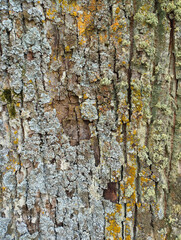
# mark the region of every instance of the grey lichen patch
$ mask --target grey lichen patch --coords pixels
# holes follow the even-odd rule
[[[35,27],[32,28],[24,35],[23,40],[23,44],[25,49],[31,46],[32,46],[32,51],[35,52],[39,50],[40,52],[40,47],[39,42],[41,38],[41,36],[39,30]]]
[[[91,122],[94,120],[98,119],[98,115],[96,107],[96,101],[94,100],[90,100],[88,99],[86,100],[80,105],[81,109],[81,113],[84,120],[89,120]]]
[[[8,172],[4,174],[3,179],[3,183],[5,187],[6,187],[11,191],[14,189],[15,185],[15,176],[12,171],[8,171]]]
[[[6,29],[9,31],[13,30],[12,29],[12,21],[9,19],[5,20],[4,21],[3,19],[2,24],[5,28]]]
[[[0,237],[1,239],[5,239],[6,231],[7,233],[9,222],[10,224],[10,219],[6,218],[4,218],[0,217]]]
[[[33,7],[27,10],[27,16],[28,20],[31,20],[29,21],[33,20],[38,23],[38,22],[46,20],[45,19],[45,17],[43,13],[43,9],[34,7]]]

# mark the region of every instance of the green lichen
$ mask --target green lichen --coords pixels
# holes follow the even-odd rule
[[[103,85],[107,86],[111,84],[111,80],[105,77],[106,78],[101,79],[100,84]]]
[[[170,19],[175,19],[176,21],[180,21],[181,19],[181,2],[180,0],[176,0],[173,2],[174,1],[167,3],[168,2],[163,2],[161,5],[162,10],[166,12]]]
[[[177,240],[181,240],[181,234],[175,239]]]
[[[12,93],[11,89],[4,89],[1,95],[2,102],[3,101],[7,103],[7,107],[10,118],[14,118],[16,116],[16,112],[14,102],[12,95]]]
[[[146,24],[151,27],[154,27],[158,25],[158,20],[156,14],[154,13],[143,11],[138,11],[140,12],[136,13],[135,18],[136,21],[144,25],[145,24]]]
[[[166,12],[168,13],[173,12],[176,8],[175,4],[172,2],[171,2],[167,5]]]
[[[8,103],[11,103],[12,101],[11,90],[9,89],[4,89],[2,94],[1,95],[2,100]]]
[[[7,106],[9,114],[10,117],[13,118],[16,116],[16,112],[14,103],[12,103]]]

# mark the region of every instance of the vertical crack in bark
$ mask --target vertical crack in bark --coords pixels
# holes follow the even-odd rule
[[[95,158],[96,161],[95,164],[97,167],[100,163],[101,156],[100,147],[99,132],[97,125],[99,122],[99,107],[97,95],[98,95],[96,90],[96,106],[98,118],[96,124],[95,122],[96,126],[97,138],[96,136],[97,140],[97,159]],[[95,152],[94,155],[95,157]]]
[[[114,24],[113,23],[113,7],[111,2],[111,6],[110,4],[109,8],[111,20],[110,25]]]
[[[101,76],[101,61],[100,48],[100,44],[99,31],[97,31],[98,45],[97,53],[98,55],[98,66],[99,72],[99,76]]]
[[[117,199],[118,205],[120,203],[121,191],[120,186],[120,182],[118,178],[118,184],[117,182],[118,187],[117,185],[118,190],[117,188],[117,196],[118,194]]]
[[[77,114],[76,109],[76,107],[74,110],[75,114],[75,118],[77,125],[76,123],[77,127],[77,143],[78,141],[77,145],[81,144],[80,143],[80,128]]]
[[[103,235],[106,236],[106,219],[105,210],[105,206],[104,202],[102,202],[103,208],[104,224],[103,228],[104,230],[103,231]],[[104,240],[106,239],[104,236]],[[91,239],[91,238],[90,237],[90,239]]]
[[[145,145],[147,148],[148,150],[149,148],[149,141],[150,129],[150,125],[147,121],[146,126],[146,134],[145,141]]]
[[[4,208],[3,207],[3,194],[4,196],[3,192],[3,187],[2,189],[3,182],[3,173],[0,169],[0,209]]]
[[[57,213],[58,199],[57,201],[58,195],[58,189],[55,197],[56,199],[55,211],[54,216],[54,228],[55,240],[57,240],[57,234],[56,230],[57,224]]]
[[[151,216],[151,220],[150,224],[152,229],[154,240],[156,240],[155,232],[154,221],[154,213],[151,203],[150,205],[150,210]]]
[[[60,52],[60,47],[59,49],[60,43],[60,36],[59,29],[60,28],[56,27],[56,41],[55,39],[56,45],[56,59],[58,59]],[[61,79],[60,74],[60,66],[57,71],[58,71],[58,98],[60,102],[60,83],[61,85],[60,77]]]
[[[133,233],[133,240],[136,240],[137,238],[137,210],[138,212],[137,208],[137,204],[135,204],[135,209],[134,216],[134,220]]]
[[[25,198],[26,208],[27,206],[28,196],[29,186],[28,173],[27,167],[26,169],[26,189]]]
[[[132,70],[132,61],[133,57],[134,43],[134,16],[133,14],[130,18],[130,28],[129,26],[130,30],[129,29],[130,33],[130,37],[129,35],[130,41],[130,46],[129,59],[128,76],[128,91],[127,89],[128,95],[127,94],[128,99],[128,104],[129,108],[128,110],[129,116],[129,120],[131,123],[132,107],[132,100],[131,102],[132,94],[131,86]]]
[[[25,35],[26,31],[26,23],[24,14],[23,3],[21,3],[22,15],[21,19],[22,23],[22,27]]]
[[[125,203],[123,204],[124,214],[124,218],[122,222],[121,221],[122,231],[122,240],[126,239],[125,238],[125,225],[127,214],[127,204]]]
[[[175,96],[173,96],[176,107],[177,107],[177,97],[178,81],[176,75],[176,66],[175,61],[176,63],[175,52],[175,20],[169,18],[170,22],[170,39],[169,46],[170,60],[169,67],[170,75],[173,75],[173,82],[174,80],[173,87],[175,84],[175,87],[174,92]],[[175,133],[176,117],[176,109],[174,109],[173,122],[172,128],[171,143],[171,151],[169,165],[168,177],[168,181],[169,181],[169,177],[172,169],[172,160],[173,156],[174,138]],[[171,93],[171,85],[170,87],[170,95]]]
[[[125,236],[124,231],[124,221],[121,222],[122,232],[122,240],[126,239],[123,237]]]
[[[167,218],[169,218],[170,212],[170,208],[171,206],[167,203],[170,202],[171,194],[170,196],[171,187],[170,185],[171,181],[170,176],[172,169],[172,165],[174,150],[174,139],[175,133],[176,117],[176,113],[177,109],[174,108],[176,107],[177,108],[177,97],[178,81],[176,75],[176,67],[175,44],[175,19],[168,16],[168,18],[170,22],[170,33],[169,52],[170,56],[169,69],[170,76],[172,81],[171,80],[170,87],[170,94],[174,101],[174,104],[172,104],[173,108],[173,117],[171,129],[171,137],[170,156],[168,170],[168,191],[166,199],[166,205],[165,207],[167,211],[165,213]],[[167,231],[168,230],[166,237],[166,239],[170,239],[170,236],[172,232],[172,227],[170,223],[168,225]],[[172,90],[174,95],[172,97]],[[173,85],[173,90],[172,88]]]
[[[116,84],[118,80],[118,73],[116,70],[116,49],[114,46],[114,68],[113,70],[116,75],[116,77],[117,79],[113,79],[113,94],[114,98],[115,114],[115,118],[116,124],[117,126],[118,118],[118,111],[119,103],[117,93],[117,88]]]
[[[124,172],[124,168],[122,164],[121,168],[121,172],[120,176],[121,174],[120,180],[123,181]]]
[[[141,166],[138,154],[137,155],[136,161],[137,165],[137,175],[135,181],[136,188],[137,202],[140,203],[141,201],[141,191],[140,182],[140,178],[139,173],[140,175]]]
[[[124,160],[126,164],[127,162],[127,124],[125,123],[124,122],[122,126],[123,134],[123,148]]]
[[[167,192],[164,188],[163,190],[164,194],[164,217],[166,217],[167,213]]]
[[[96,168],[100,163],[100,152],[99,143],[99,139],[96,135],[94,138],[93,136],[92,143],[92,148],[94,152],[95,164]]]
[[[158,199],[158,181],[155,181],[155,191],[156,203]]]

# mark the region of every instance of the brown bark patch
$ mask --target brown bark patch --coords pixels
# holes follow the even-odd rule
[[[32,60],[34,59],[33,52],[28,52],[27,55],[27,60],[31,61]]]
[[[64,99],[65,100],[55,102],[53,106],[56,110],[57,112],[57,116],[64,129],[65,134],[69,136],[70,140],[70,144],[73,146],[78,145],[80,140],[86,140],[90,139],[90,136],[89,121],[81,119],[80,107],[79,106],[78,97],[74,96],[70,96]]]
[[[94,151],[95,165],[96,166],[98,166],[100,163],[100,153],[99,142],[97,137],[93,137],[91,142],[92,150]]]
[[[109,200],[114,203],[116,203],[118,201],[117,192],[117,188],[116,183],[112,182],[111,182],[109,183],[108,184],[108,188],[106,189],[104,189],[103,195],[104,199]]]

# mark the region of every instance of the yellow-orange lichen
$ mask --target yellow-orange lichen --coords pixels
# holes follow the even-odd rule
[[[116,215],[121,215],[121,213],[122,205],[120,204],[116,204],[115,211],[113,213],[109,214],[108,213],[106,219],[109,225],[110,226],[106,227],[107,233],[110,237],[111,236],[114,240],[119,239],[121,240],[120,234],[121,230],[121,228],[116,219]]]

